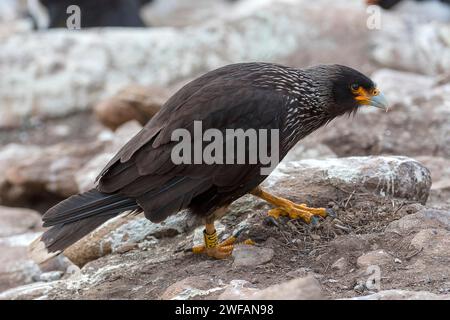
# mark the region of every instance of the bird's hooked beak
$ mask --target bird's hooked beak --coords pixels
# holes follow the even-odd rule
[[[355,98],[360,106],[370,106],[382,109],[388,112],[389,104],[386,98],[383,93],[382,93],[376,88],[370,91],[370,92],[361,88],[358,90],[358,94]]]
[[[382,109],[388,112],[389,106],[388,102],[383,93],[380,92],[377,96],[371,96],[373,97],[369,100],[369,104],[367,105]]]

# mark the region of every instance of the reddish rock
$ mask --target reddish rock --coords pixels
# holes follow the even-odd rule
[[[144,125],[156,114],[169,97],[168,92],[162,88],[156,87],[147,87],[136,85],[131,85],[124,88],[114,96],[101,102],[94,107],[94,111],[99,121],[104,125],[115,131],[120,125],[132,120],[135,120]]]

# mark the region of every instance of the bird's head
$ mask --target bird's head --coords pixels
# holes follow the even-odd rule
[[[327,88],[325,107],[328,114],[332,117],[338,116],[347,113],[354,113],[363,107],[370,106],[383,109],[387,111],[388,107],[388,102],[376,85],[371,79],[359,72],[349,67],[338,65],[322,65],[310,68],[319,84],[319,85]]]

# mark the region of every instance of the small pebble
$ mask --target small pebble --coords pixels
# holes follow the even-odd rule
[[[347,260],[343,257],[341,257],[331,265],[331,269],[334,270],[344,270],[347,266]]]
[[[328,279],[327,282],[332,283],[336,283],[340,281],[333,279],[332,279]]]
[[[311,234],[311,238],[314,240],[320,240],[321,238],[319,235],[315,234]]]
[[[297,228],[290,220],[289,222],[288,220],[287,225],[292,231],[296,231],[297,229]]]

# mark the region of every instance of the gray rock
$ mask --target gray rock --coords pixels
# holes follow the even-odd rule
[[[444,229],[450,232],[450,211],[446,210],[428,209],[419,210],[419,212],[405,216],[398,220],[391,222],[386,229],[386,232],[395,232],[399,234],[404,235],[410,234],[415,231],[416,232],[426,229]]]
[[[251,298],[257,300],[311,300],[324,299],[324,295],[321,287],[318,281],[312,276],[307,276],[309,277],[295,279],[279,284],[271,286],[267,288],[255,293]]]
[[[240,267],[252,267],[267,263],[267,262],[271,261],[274,255],[274,250],[269,248],[263,248],[255,246],[247,245],[238,245],[233,251],[232,255],[234,259],[233,267],[237,268]]]
[[[31,283],[38,279],[41,273],[39,266],[34,262],[28,258],[27,251],[27,245],[37,237],[37,233],[26,233],[28,234],[17,235],[8,237],[0,238],[0,250],[2,253],[0,256],[0,292],[4,290],[22,285]]]
[[[438,74],[445,70],[450,70],[450,61],[448,58],[450,55],[450,25],[436,22],[420,22],[410,19],[406,16],[399,17],[393,14],[383,12],[383,28],[374,33],[372,38],[373,44],[372,57],[380,64],[394,69],[398,69],[427,74]],[[434,54],[437,52],[441,54]]]
[[[41,225],[41,215],[37,212],[33,210],[22,208],[12,208],[0,206],[0,237],[4,237],[21,234],[33,231],[39,230]]]
[[[261,290],[251,287],[251,283],[245,280],[232,280],[225,288],[218,298],[218,300],[241,300],[252,299],[252,297],[255,293]]]
[[[340,198],[337,194],[339,189],[364,193],[369,192],[379,197],[394,197],[417,201],[425,203],[430,192],[431,180],[429,171],[415,160],[405,157],[355,157],[319,160],[304,160],[280,164],[262,185],[278,191],[282,191],[285,195],[293,192],[292,188],[295,184],[296,197],[302,197],[302,188],[316,199],[323,203]]]
[[[425,219],[422,220],[427,220],[430,222],[434,222],[441,227],[447,230],[448,231],[450,231],[450,210],[448,210],[425,209],[421,211],[416,215],[421,216]]]
[[[380,69],[372,74],[371,78],[378,84],[385,94],[393,109],[396,103],[409,102],[414,97],[422,95],[424,91],[428,91],[432,89],[435,84],[435,80],[433,76],[428,76],[410,72],[407,72],[389,69]],[[421,87],[420,91],[416,90]]]
[[[399,257],[401,260],[402,270],[390,276],[391,281],[402,282],[408,279],[407,283],[438,283],[449,276],[448,268],[442,268],[443,265],[447,265],[450,261],[450,255],[448,249],[450,242],[450,212],[447,210],[440,210],[424,208],[415,213],[405,216],[400,219],[389,224],[385,232],[387,238],[392,238],[395,243],[400,243],[403,248],[403,253]],[[391,246],[392,250],[397,250],[397,245]],[[421,290],[428,290],[427,287],[422,287]]]
[[[41,300],[47,298],[46,294],[53,288],[54,283],[36,282],[38,283],[33,283],[28,285],[24,285],[1,292],[0,293],[0,300],[29,300],[34,299]]]
[[[448,250],[450,243],[450,232],[446,230],[440,229],[425,229],[418,232],[411,241],[411,246],[420,251],[422,255],[425,255],[431,258],[435,257],[439,257],[440,261],[450,261],[450,253]]]
[[[303,278],[299,278],[268,287],[262,290],[249,287],[250,285],[247,281],[239,280],[234,280],[226,287],[224,292],[219,297],[220,300],[230,299],[237,300],[311,300],[324,299],[322,289],[318,281],[312,276],[308,276]]]
[[[422,291],[397,290],[396,290],[385,290],[377,293],[365,296],[357,297],[351,299],[354,300],[450,300],[450,295],[438,295],[430,292]]]
[[[46,281],[55,280],[59,274],[59,278],[66,272],[71,265],[69,261],[61,256],[53,258],[41,265],[36,264],[28,255],[28,245],[39,236],[42,232],[29,232],[16,235],[4,237],[0,237],[0,250],[2,253],[0,256],[0,292],[12,288],[33,283],[37,281]]]
[[[58,280],[62,277],[64,273],[61,271],[52,271],[50,272],[46,272],[41,274],[39,278],[40,281],[45,282],[49,282]]]
[[[391,263],[394,259],[387,253],[383,250],[376,250],[367,253],[359,257],[358,256],[357,263],[358,267],[362,268],[366,268],[373,265],[382,266]]]

